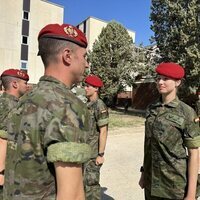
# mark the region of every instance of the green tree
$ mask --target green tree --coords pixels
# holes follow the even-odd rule
[[[114,21],[110,21],[105,28],[103,28],[98,38],[94,43],[93,48],[91,52],[89,52],[88,58],[91,65],[91,73],[98,75],[102,79],[104,83],[104,87],[101,92],[102,98],[106,98],[112,100],[119,92],[123,91],[126,85],[133,85],[135,78],[135,71],[143,72],[142,65],[138,70],[138,65],[136,65],[135,55],[136,55],[134,44],[132,39],[126,29],[120,24]]]
[[[176,62],[180,64],[185,67],[186,75],[186,86],[195,87],[199,86],[200,78],[200,26],[198,17],[200,10],[199,0],[152,0],[152,10],[150,18],[153,23],[151,28],[154,32],[154,39],[160,51],[160,54],[162,58],[161,61],[171,61]]]

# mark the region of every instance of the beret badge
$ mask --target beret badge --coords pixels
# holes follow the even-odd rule
[[[78,34],[76,30],[71,26],[66,26],[65,28],[64,26],[64,30],[67,35],[71,37],[75,37],[74,38],[78,36]]]

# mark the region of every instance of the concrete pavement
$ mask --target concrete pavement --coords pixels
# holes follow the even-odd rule
[[[106,150],[105,159],[105,163],[101,170],[101,178],[102,194],[103,200],[144,200],[143,192],[138,185],[138,181],[140,176],[140,167],[143,161],[143,147],[144,131],[144,127],[140,127],[136,128],[135,127],[131,128],[121,128],[117,130],[111,131],[109,133]]]

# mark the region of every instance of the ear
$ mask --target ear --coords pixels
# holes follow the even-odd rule
[[[62,58],[63,62],[67,65],[70,65],[72,60],[72,50],[68,49],[70,48],[65,48],[62,53]]]
[[[17,89],[18,87],[18,82],[16,81],[12,81],[12,83],[11,83],[13,88]]]
[[[175,83],[176,87],[179,87],[181,84],[181,80],[176,80]]]

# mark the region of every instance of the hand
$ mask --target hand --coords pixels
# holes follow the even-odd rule
[[[2,186],[4,183],[4,175],[0,175],[0,185]]]
[[[144,189],[145,184],[144,183],[144,173],[142,171],[141,176],[139,182],[140,183],[138,183],[142,190],[143,189]],[[189,200],[189,199],[188,198],[188,200]]]
[[[104,162],[104,157],[99,156],[96,158],[96,162],[95,162],[97,166],[100,165],[102,165]]]

